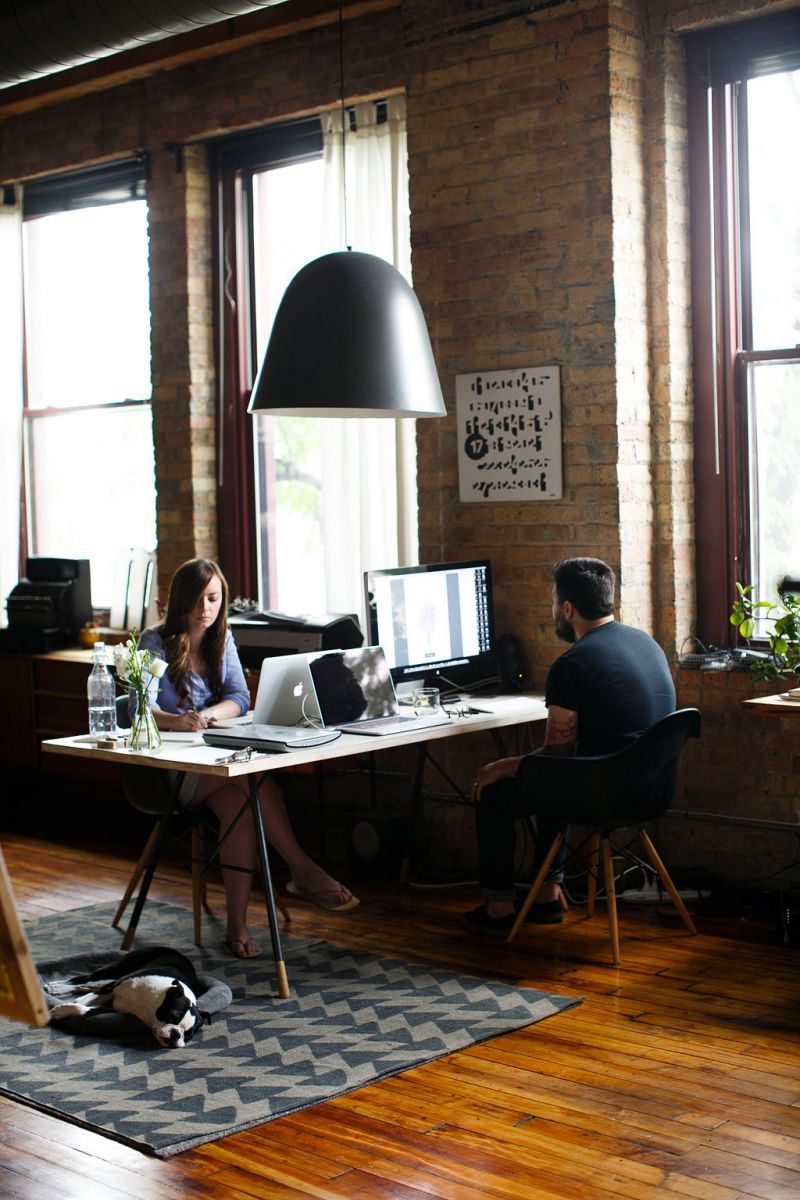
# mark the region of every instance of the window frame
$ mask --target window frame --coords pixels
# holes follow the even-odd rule
[[[217,500],[220,563],[234,595],[256,598],[259,593],[258,545],[258,514],[253,499],[255,495],[255,455],[253,418],[246,412],[257,369],[255,320],[252,308],[254,295],[252,178],[258,172],[272,167],[287,166],[323,156],[322,117],[316,115],[284,122],[210,143],[215,230],[214,261],[218,397]],[[268,512],[267,497],[261,497],[260,511]]]
[[[747,171],[747,91],[743,83],[760,75],[800,68],[800,30],[796,14],[783,14],[687,36],[693,351],[694,374],[697,634],[706,644],[731,645],[737,637],[728,619],[737,581],[751,582],[751,531],[749,419],[746,384],[748,363],[766,361],[797,361],[797,348],[762,350],[753,345]]]
[[[23,222],[60,213],[107,206],[134,201],[147,201],[147,182],[149,178],[149,154],[142,152],[123,159],[44,177],[26,183],[23,188],[22,215]],[[33,447],[35,422],[72,413],[104,410],[123,411],[127,409],[148,410],[152,416],[152,362],[151,367],[151,392],[148,398],[130,398],[120,401],[81,405],[29,407],[28,398],[28,347],[25,343],[23,381],[21,499],[19,554],[21,576],[35,538],[33,502],[35,465]]]

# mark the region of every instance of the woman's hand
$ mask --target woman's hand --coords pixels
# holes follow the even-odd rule
[[[193,710],[180,714],[175,714],[153,709],[158,727],[164,731],[185,732],[192,732],[201,731],[207,728],[208,722],[204,715]]]
[[[521,756],[497,760],[485,765],[478,770],[470,788],[470,797],[475,804],[480,801],[484,788],[491,785],[503,778],[514,777],[518,774]]]

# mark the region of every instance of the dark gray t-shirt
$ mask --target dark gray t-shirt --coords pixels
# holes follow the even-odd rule
[[[643,631],[612,621],[585,634],[551,665],[546,682],[545,701],[548,706],[555,705],[578,712],[578,754],[599,755],[613,752],[632,741],[662,718],[675,710],[675,691],[666,657],[659,645]]]

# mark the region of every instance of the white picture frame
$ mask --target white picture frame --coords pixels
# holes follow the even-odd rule
[[[459,496],[461,502],[516,502],[560,499],[562,495],[562,465],[560,367],[552,365],[456,375]]]

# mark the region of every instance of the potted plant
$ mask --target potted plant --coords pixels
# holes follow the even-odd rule
[[[778,585],[778,600],[755,600],[752,587],[736,583],[738,595],[730,615],[730,623],[737,627],[741,637],[748,639],[753,636],[757,621],[767,621],[773,627],[767,638],[772,657],[753,665],[752,670],[759,679],[770,680],[782,679],[797,684],[800,673],[800,583],[786,579]]]

